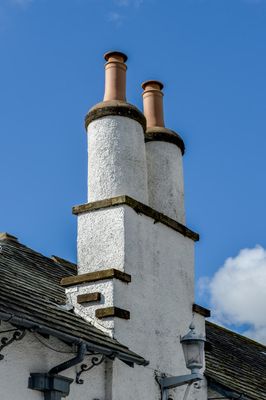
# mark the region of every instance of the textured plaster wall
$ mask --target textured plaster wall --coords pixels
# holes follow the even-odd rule
[[[132,282],[128,284],[115,280],[91,284],[84,284],[72,289],[71,300],[75,304],[76,294],[97,291],[101,291],[104,300],[99,304],[76,305],[76,309],[79,313],[127,346],[150,361],[150,366],[131,369],[116,361],[111,368],[112,374],[112,399],[117,400],[125,398],[152,400],[160,398],[159,388],[154,378],[155,370],[171,375],[187,373],[180,343],[180,335],[187,333],[192,317],[192,305],[194,301],[194,242],[168,227],[146,216],[138,214],[127,205],[121,205],[84,214],[78,217],[78,232],[79,242],[78,249],[79,271],[86,272],[109,268],[116,268],[132,275]],[[95,317],[95,310],[100,307],[105,307],[112,305],[131,311],[130,321],[114,318],[99,321]],[[192,390],[193,400],[206,400],[206,389],[203,384],[201,390]],[[198,330],[204,334],[205,330],[204,318],[197,313],[194,318]],[[184,388],[171,391],[173,400],[181,399]]]
[[[90,283],[86,283],[66,289],[66,292],[69,302],[75,306],[75,312],[79,314],[83,318],[87,321],[103,331],[110,336],[113,336],[114,324],[114,319],[110,318],[102,320],[95,318],[95,313],[96,309],[114,306],[114,291],[115,293],[114,285],[117,283],[112,280],[105,280],[100,282]],[[91,293],[95,292],[101,292],[101,301],[97,302],[78,304],[77,301],[77,295]]]
[[[183,170],[182,155],[181,150],[176,145],[161,141],[152,141],[146,143],[147,170],[148,176],[149,204],[151,207],[184,224],[185,222],[184,195]]]
[[[78,216],[78,274],[111,268],[124,269],[125,247],[125,235],[124,231],[125,227],[124,223],[125,219],[124,212],[125,214],[124,206],[99,210],[86,214],[82,214]]]
[[[127,117],[115,116],[106,116],[90,123],[88,127],[88,201],[95,201],[126,194],[144,203],[148,204],[147,173],[144,134],[142,126],[136,121]]]
[[[31,372],[47,372],[53,367],[69,359],[74,357],[74,354],[59,353],[58,351],[70,352],[71,348],[55,338],[46,339],[36,334],[42,341],[57,350],[57,351],[50,350],[39,342],[34,334],[27,332],[26,336],[20,341],[14,342],[9,346],[4,348],[1,353],[6,357],[0,363],[0,396],[1,400],[44,400],[43,393],[28,388],[28,379]],[[87,373],[86,372],[80,377],[84,379],[84,385],[77,385],[74,381],[70,387],[70,395],[65,399],[70,400],[92,400],[96,399],[103,400],[108,400],[105,396],[105,365],[103,364]],[[61,373],[61,375],[75,379],[75,375],[76,367],[73,367]],[[1,324],[0,331],[13,328],[10,324]],[[89,361],[89,357],[85,357],[84,362]]]
[[[120,319],[115,320],[115,337],[123,342],[150,361],[150,366],[134,373],[135,377],[132,381],[132,391],[137,382],[139,397],[141,399],[141,392],[145,393],[145,399],[160,399],[158,386],[154,378],[154,369],[172,376],[187,373],[180,342],[180,335],[187,333],[192,317],[192,305],[194,301],[194,242],[173,230],[145,216],[136,214],[134,210],[126,206],[125,215],[125,242],[126,246],[125,259],[125,270],[132,275],[132,282],[126,289],[120,285],[115,292],[115,301],[123,299],[123,308],[130,310],[131,318],[128,322]],[[179,399],[183,389],[171,391],[173,399]],[[117,384],[116,391],[121,390]],[[118,370],[123,373],[118,365]]]

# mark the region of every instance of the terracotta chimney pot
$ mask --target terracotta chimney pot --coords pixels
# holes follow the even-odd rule
[[[110,51],[103,56],[107,62],[105,65],[105,88],[104,101],[118,100],[122,101],[126,101],[126,73],[127,67],[125,63],[127,60],[127,56],[121,52],[115,51]]]
[[[143,97],[144,114],[147,121],[147,128],[156,127],[164,127],[163,102],[163,94],[161,90],[163,89],[163,84],[159,81],[154,80],[145,81],[142,85],[143,90],[144,88]]]

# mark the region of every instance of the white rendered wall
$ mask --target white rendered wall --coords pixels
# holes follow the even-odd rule
[[[174,219],[183,224],[185,224],[184,193],[183,167],[181,150],[174,144],[161,141],[151,141],[146,143],[147,170],[148,176],[149,204],[151,207]]]
[[[121,206],[116,206],[118,207],[97,210],[89,213],[80,214],[78,217],[78,223],[77,254],[78,274],[86,273],[104,269],[115,268],[120,270],[124,270],[125,247],[125,207]]]
[[[39,335],[27,332],[25,337],[20,341],[14,342],[5,348],[1,352],[5,357],[0,363],[0,396],[1,400],[44,400],[43,392],[28,389],[28,379],[31,373],[37,372],[46,373],[53,367],[75,356],[75,354],[60,353],[57,351],[71,352],[71,348],[55,338],[46,339]],[[105,393],[105,365],[104,363],[81,376],[84,380],[84,385],[79,385],[74,382],[70,385],[70,395],[64,399],[69,400],[92,400],[96,399],[103,400],[107,400]],[[75,380],[75,376],[76,368],[80,368],[80,364],[62,372],[59,374]],[[13,328],[13,326],[6,324],[1,324],[1,331]],[[47,348],[39,342],[36,336],[43,342],[54,348],[56,351]],[[84,362],[89,361],[89,357],[85,357]]]
[[[127,117],[117,116],[106,116],[93,121],[88,125],[88,201],[92,202],[113,197],[120,195],[128,195],[144,203],[148,203],[147,174],[144,134],[142,126],[136,121]]]
[[[99,304],[76,305],[76,311],[81,315],[127,346],[133,351],[141,355],[151,363],[148,367],[137,367],[130,369],[116,361],[112,368],[112,397],[107,400],[118,400],[126,398],[130,400],[150,400],[159,399],[159,389],[154,377],[154,369],[170,375],[176,375],[188,373],[186,369],[180,342],[180,335],[186,334],[192,318],[192,305],[194,301],[194,241],[160,223],[156,223],[152,218],[138,214],[126,204],[78,215],[78,261],[80,273],[96,271],[100,269],[117,268],[131,275],[133,281],[128,284],[115,280],[104,281],[81,285],[72,289],[70,296],[72,302],[76,304],[75,299],[77,294],[101,291],[104,300]],[[102,307],[107,307],[112,305],[130,311],[130,320],[111,318],[100,320],[95,318],[95,309]],[[207,400],[206,389],[204,385],[189,400]],[[204,334],[204,318],[196,313],[195,320],[197,329]],[[173,400],[181,400],[184,388],[171,391]]]

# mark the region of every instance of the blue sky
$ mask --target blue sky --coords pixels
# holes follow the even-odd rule
[[[102,54],[110,49],[123,50],[128,56],[127,100],[141,108],[141,82],[150,78],[161,80],[165,85],[165,125],[179,132],[186,143],[187,151],[184,158],[187,225],[201,234],[201,239],[196,248],[196,277],[198,285],[197,301],[206,306],[219,308],[211,290],[215,272],[223,270],[227,257],[233,257],[239,267],[239,252],[244,249],[256,250],[256,245],[261,245],[258,270],[265,277],[266,257],[262,250],[266,247],[265,220],[266,188],[265,183],[266,159],[266,0],[0,0],[0,108],[1,122],[0,171],[2,192],[0,214],[2,231],[7,231],[15,235],[24,243],[48,255],[55,254],[75,261],[76,255],[76,219],[71,213],[71,206],[86,202],[86,182],[87,166],[86,137],[83,123],[86,110],[102,99],[104,79]],[[237,318],[229,317],[228,307],[221,317],[221,309],[217,311],[220,322],[241,330],[266,328],[266,321],[255,322],[249,317]],[[254,291],[247,296],[254,298],[254,309],[262,298],[256,299],[257,287],[254,283]],[[242,285],[237,281],[229,291],[241,291]],[[251,262],[245,282],[254,277]]]

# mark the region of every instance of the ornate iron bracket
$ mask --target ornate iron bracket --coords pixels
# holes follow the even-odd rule
[[[105,355],[101,355],[99,356],[95,356],[91,358],[91,365],[83,364],[81,364],[81,369],[76,374],[76,383],[78,384],[82,384],[84,383],[84,379],[80,379],[81,374],[84,372],[88,371],[101,364],[108,357]]]
[[[12,331],[14,332],[12,336],[9,338],[5,336],[0,340],[0,361],[4,359],[4,357],[1,353],[2,349],[9,345],[15,341],[18,341],[23,339],[26,333],[26,330],[22,328],[18,328],[14,330],[9,330],[4,332],[0,332],[0,334],[3,333],[12,332]]]

